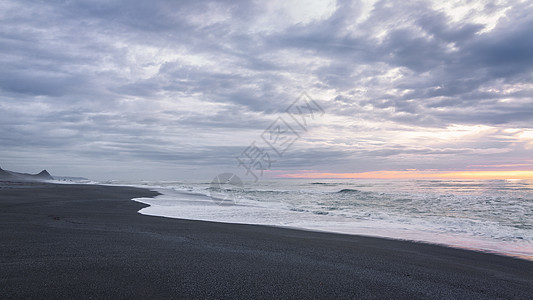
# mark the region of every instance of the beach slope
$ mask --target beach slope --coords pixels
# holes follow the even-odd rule
[[[533,262],[490,254],[417,243],[376,238],[313,232],[249,225],[236,225],[165,218],[142,215],[136,212],[147,205],[129,200],[136,197],[151,197],[158,193],[136,188],[89,185],[62,185],[26,182],[22,183],[0,183],[0,234],[2,241],[0,248],[0,295],[4,298],[200,298],[208,297],[217,298],[333,298],[503,298],[526,299],[533,295]]]

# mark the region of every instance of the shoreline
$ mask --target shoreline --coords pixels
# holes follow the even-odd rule
[[[465,236],[449,233],[435,233],[429,234],[423,231],[409,230],[402,232],[389,228],[372,229],[353,227],[354,223],[340,223],[332,222],[332,224],[321,223],[304,225],[291,225],[273,224],[276,222],[250,222],[237,220],[223,220],[219,217],[213,216],[206,218],[191,217],[190,214],[186,214],[180,213],[176,215],[165,206],[164,211],[161,211],[159,205],[150,202],[158,197],[169,197],[178,199],[187,202],[191,200],[180,197],[189,196],[196,198],[193,201],[203,198],[211,204],[212,200],[207,195],[196,192],[178,191],[162,187],[139,186],[131,185],[132,187],[145,188],[159,193],[160,195],[150,198],[145,199],[141,198],[132,200],[148,205],[148,207],[141,209],[139,213],[151,216],[198,221],[203,221],[227,224],[243,224],[265,226],[276,228],[280,228],[336,234],[371,237],[430,244],[457,249],[462,249],[484,253],[488,253],[527,260],[533,262],[533,249],[529,248],[525,249],[517,250],[517,246],[507,242],[487,239],[471,236]],[[226,209],[234,207],[238,209],[239,205],[235,205],[219,206],[211,205],[211,207]],[[169,199],[160,199],[164,201]]]
[[[500,255],[400,240],[254,225],[220,223],[148,216],[136,212],[148,205],[130,199],[157,196],[155,192],[139,188],[96,185],[62,185],[47,183],[26,183],[12,187],[0,184],[0,230],[4,239],[0,252],[2,286],[0,292],[5,298],[98,297],[140,298],[145,297],[282,297],[407,297],[416,298],[439,297],[478,297],[527,298],[533,293],[533,262]]]

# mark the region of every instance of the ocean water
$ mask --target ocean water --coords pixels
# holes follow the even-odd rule
[[[158,197],[133,199],[151,205],[141,210],[142,214],[166,217],[233,223],[256,224],[297,228],[311,230],[384,237],[441,244],[456,247],[503,254],[533,260],[533,181],[529,180],[379,180],[357,179],[305,180],[285,179],[252,183],[245,183],[241,186],[233,185],[214,186],[209,182],[111,182],[115,184],[140,186],[152,189],[164,194]]]

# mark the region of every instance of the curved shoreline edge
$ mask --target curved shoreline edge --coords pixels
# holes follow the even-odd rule
[[[533,262],[502,256],[429,244],[360,236],[289,229],[257,225],[231,224],[153,217],[136,213],[146,205],[130,199],[157,196],[155,192],[139,188],[92,185],[61,185],[45,183],[27,183],[13,186],[0,185],[0,231],[4,240],[0,248],[1,280],[0,294],[7,298],[107,297],[130,298],[157,297],[173,298],[194,297],[263,297],[268,298],[293,297],[395,297],[425,298],[429,297],[528,298],[533,292]]]
[[[358,232],[351,232],[345,228],[338,229],[316,228],[311,225],[306,227],[277,225],[259,222],[254,223],[225,221],[215,219],[217,218],[207,219],[188,217],[181,215],[176,216],[171,213],[161,211],[160,207],[156,205],[158,197],[177,196],[174,194],[167,194],[167,188],[159,187],[134,186],[134,187],[145,188],[160,194],[158,196],[147,198],[134,198],[133,201],[139,202],[148,205],[148,206],[138,211],[140,214],[159,217],[196,221],[211,222],[226,224],[239,224],[265,226],[275,228],[281,228],[325,233],[347,235],[371,237],[393,240],[405,241],[418,243],[429,244],[458,249],[461,249],[504,256],[533,261],[533,255],[526,251],[516,251],[500,249],[487,245],[487,241],[481,241],[473,239],[468,239],[468,237],[461,237],[453,242],[448,241],[446,242],[438,240],[438,236],[429,238],[426,234],[425,238],[417,238],[399,237],[385,234]],[[196,198],[201,197],[210,202],[209,196],[192,192],[171,190],[174,193],[178,192],[182,198],[179,200],[188,201],[187,195]]]

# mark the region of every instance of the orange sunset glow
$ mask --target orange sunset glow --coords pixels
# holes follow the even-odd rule
[[[533,179],[533,171],[466,171],[444,172],[410,171],[376,171],[372,172],[352,173],[322,173],[318,172],[300,173],[296,173],[279,175],[278,177],[285,178],[326,178],[349,179],[488,179],[486,180],[497,179],[503,180],[508,179]]]

